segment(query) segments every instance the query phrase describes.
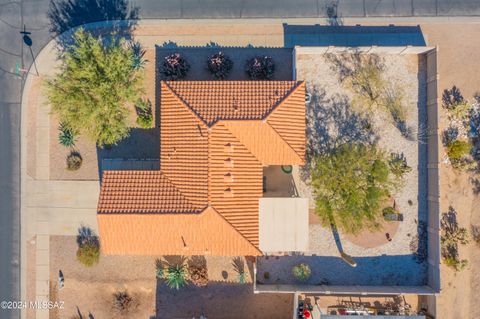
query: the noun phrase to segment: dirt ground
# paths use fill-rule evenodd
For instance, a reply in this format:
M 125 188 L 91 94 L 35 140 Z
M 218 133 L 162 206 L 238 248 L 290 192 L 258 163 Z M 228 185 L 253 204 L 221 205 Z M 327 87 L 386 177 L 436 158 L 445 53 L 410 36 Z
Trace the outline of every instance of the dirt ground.
M 199 317 L 201 310 L 210 318 L 265 318 L 265 314 L 270 318 L 291 318 L 292 295 L 284 294 L 274 295 L 257 295 L 253 293 L 251 264 L 241 257 L 245 266 L 245 284 L 238 284 L 238 274 L 235 270 L 234 260 L 239 258 L 207 256 L 206 260 L 209 280 L 208 286 L 200 288 L 190 285 L 174 292 L 155 277 L 156 256 L 101 256 L 98 264 L 90 268 L 81 265 L 76 259 L 76 238 L 72 236 L 52 236 L 50 240 L 50 280 L 51 284 L 50 295 L 51 300 L 64 301 L 64 308 L 50 313 L 50 319 L 70 319 L 79 314 L 84 318 L 97 318 L 104 319 L 135 318 L 169 318 L 190 318 L 195 315 Z M 113 310 L 113 293 L 125 290 L 134 298 L 136 308 L 134 314 L 120 316 Z M 58 289 L 58 278 L 60 270 L 64 277 L 64 288 Z M 164 260 L 170 260 L 174 257 L 165 257 Z M 179 307 L 171 305 L 184 305 Z
M 480 31 L 480 23 L 466 25 L 453 23 L 443 24 L 432 24 L 421 26 L 429 45 L 438 45 L 439 87 L 440 92 L 455 85 L 460 88 L 465 98 L 472 99 L 473 95 L 480 90 L 479 76 L 480 72 L 480 42 L 478 38 Z M 480 265 L 480 246 L 471 240 L 469 245 L 460 248 L 460 258 L 469 260 L 468 268 L 456 274 L 450 269 L 443 265 L 441 267 L 442 292 L 437 299 L 437 313 L 441 319 L 468 318 L 480 318 L 480 309 L 478 305 L 480 301 L 480 275 L 477 270 Z M 470 180 L 473 175 L 456 171 L 450 167 L 442 164 L 440 180 L 441 186 L 441 211 L 445 213 L 450 205 L 458 211 L 458 220 L 460 227 L 464 227 L 470 231 L 471 225 L 480 225 L 480 196 L 474 194 L 472 185 Z M 442 109 L 441 132 L 445 124 L 445 115 Z

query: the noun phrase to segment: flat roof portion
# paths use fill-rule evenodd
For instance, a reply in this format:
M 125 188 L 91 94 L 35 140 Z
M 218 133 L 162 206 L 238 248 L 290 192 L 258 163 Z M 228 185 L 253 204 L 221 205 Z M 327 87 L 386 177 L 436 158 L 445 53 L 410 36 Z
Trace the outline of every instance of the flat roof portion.
M 308 251 L 308 236 L 309 232 L 308 223 L 308 198 L 259 198 L 259 247 L 262 252 L 283 252 L 304 251 Z

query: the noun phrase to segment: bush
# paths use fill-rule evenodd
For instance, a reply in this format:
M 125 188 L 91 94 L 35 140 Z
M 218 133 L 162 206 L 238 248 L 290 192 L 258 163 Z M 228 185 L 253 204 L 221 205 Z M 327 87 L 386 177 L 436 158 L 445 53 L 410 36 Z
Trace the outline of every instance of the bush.
M 464 99 L 459 89 L 455 86 L 453 86 L 451 90 L 445 89 L 442 95 L 442 106 L 445 108 L 450 110 L 455 108 L 458 104 L 463 102 L 465 100 Z
M 246 71 L 251 80 L 268 80 L 272 78 L 274 74 L 275 69 L 275 65 L 273 60 L 270 56 L 266 56 L 260 57 L 259 55 L 247 60 L 246 67 Z
M 183 263 L 182 265 L 170 265 L 166 270 L 164 274 L 166 283 L 169 288 L 178 290 L 179 289 L 184 286 L 188 284 L 186 279 L 187 273 L 186 267 Z
M 141 45 L 139 42 L 130 42 L 130 48 L 132 51 L 132 65 L 135 70 L 138 70 L 143 69 L 148 61 L 144 58 L 146 51 Z
M 193 264 L 188 267 L 188 270 L 190 278 L 190 279 L 195 286 L 201 287 L 206 286 L 208 282 L 208 273 L 207 268 L 205 264 Z
M 80 246 L 77 251 L 77 260 L 84 265 L 88 267 L 90 267 L 98 263 L 100 255 L 100 251 L 99 246 L 89 242 Z
M 468 260 L 462 259 L 464 260 L 460 260 L 457 258 L 452 256 L 448 256 L 443 258 L 443 263 L 447 266 L 451 268 L 455 271 L 457 272 L 462 270 L 466 268 L 468 265 Z
M 221 52 L 211 55 L 207 61 L 207 68 L 212 74 L 216 79 L 225 79 L 228 75 L 233 67 L 233 63 L 232 60 Z
M 74 151 L 67 156 L 66 161 L 67 166 L 67 170 L 71 171 L 75 171 L 79 169 L 81 167 L 83 160 L 81 156 L 78 152 L 74 152 Z
M 60 144 L 66 147 L 74 147 L 77 139 L 76 135 L 72 129 L 65 123 L 61 122 L 59 126 L 59 136 L 58 136 Z
M 457 212 L 453 207 L 449 207 L 449 211 L 442 215 L 441 222 L 441 253 L 444 264 L 458 272 L 467 266 L 468 262 L 467 260 L 460 260 L 458 250 L 458 244 L 465 245 L 469 242 L 467 230 L 464 228 L 459 226 L 457 222 Z
M 168 80 L 176 80 L 185 78 L 190 68 L 189 64 L 179 53 L 175 53 L 168 56 L 166 56 L 160 70 L 164 78 Z
M 452 165 L 455 165 L 468 155 L 470 154 L 471 149 L 471 145 L 466 141 L 457 140 L 452 142 L 447 146 L 447 154 L 449 158 L 452 163 Z
M 136 308 L 137 307 L 137 303 L 132 296 L 129 295 L 127 291 L 120 291 L 113 294 L 113 309 L 118 313 L 122 315 L 126 315 Z
M 405 157 L 403 153 L 390 153 L 390 158 L 388 163 L 390 168 L 391 173 L 398 178 L 402 178 L 404 175 L 412 170 L 407 164 L 406 158 Z
M 311 270 L 309 266 L 307 264 L 301 263 L 301 264 L 294 266 L 292 270 L 292 273 L 295 278 L 300 281 L 307 281 L 311 274 Z
M 137 118 L 136 121 L 138 125 L 142 128 L 147 129 L 152 127 L 153 121 L 152 106 L 150 100 L 144 100 L 140 99 L 137 103 L 135 107 L 136 107 Z

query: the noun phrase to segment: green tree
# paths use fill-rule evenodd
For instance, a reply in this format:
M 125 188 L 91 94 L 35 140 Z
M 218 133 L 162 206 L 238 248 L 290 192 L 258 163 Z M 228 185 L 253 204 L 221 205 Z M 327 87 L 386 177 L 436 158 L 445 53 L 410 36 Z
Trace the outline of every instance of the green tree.
M 61 122 L 68 126 L 72 131 L 86 134 L 101 147 L 115 144 L 129 135 L 128 119 L 130 110 L 127 106 L 138 100 L 139 96 L 143 91 L 142 84 L 143 77 L 135 62 L 135 54 L 131 46 L 126 45 L 126 39 L 113 37 L 106 39 L 96 38 L 81 29 L 73 35 L 74 42 L 61 56 L 62 63 L 55 77 L 46 81 L 48 99 L 52 107 L 52 111 L 59 116 Z
M 390 192 L 394 187 L 394 177 L 389 168 L 388 161 L 384 154 L 373 146 L 358 144 L 349 145 L 345 143 L 329 154 L 324 154 L 316 157 L 312 170 L 312 185 L 314 189 L 316 204 L 316 212 L 324 226 L 334 225 L 346 233 L 355 234 L 366 228 L 375 230 L 379 225 L 378 221 L 382 216 L 382 204 L 389 196 Z

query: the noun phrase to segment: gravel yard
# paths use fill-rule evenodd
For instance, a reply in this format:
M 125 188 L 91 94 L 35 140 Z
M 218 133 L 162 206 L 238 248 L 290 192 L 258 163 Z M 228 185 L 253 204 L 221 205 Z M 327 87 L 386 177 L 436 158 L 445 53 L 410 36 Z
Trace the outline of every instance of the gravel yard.
M 310 223 L 309 236 L 310 251 L 303 256 L 280 257 L 280 260 L 260 258 L 258 266 L 260 278 L 265 271 L 270 272 L 270 283 L 291 283 L 291 266 L 304 261 L 312 266 L 311 284 L 323 282 L 341 285 L 423 285 L 426 279 L 426 266 L 422 257 L 416 258 L 415 253 L 425 247 L 426 235 L 424 223 L 427 215 L 426 198 L 426 143 L 424 133 L 426 129 L 426 71 L 424 58 L 419 55 L 383 55 L 385 78 L 392 84 L 401 85 L 404 92 L 404 105 L 408 114 L 406 124 L 410 131 L 410 137 L 406 138 L 390 119 L 390 115 L 377 111 L 372 114 L 360 115 L 350 106 L 354 94 L 339 82 L 338 71 L 324 55 L 303 54 L 296 57 L 297 79 L 305 80 L 307 84 L 307 91 L 312 95 L 311 102 L 307 107 L 307 149 L 331 147 L 333 142 L 339 140 L 343 142 L 362 141 L 370 143 L 377 142 L 378 146 L 388 154 L 392 152 L 403 153 L 412 170 L 404 176 L 403 186 L 393 196 L 396 207 L 403 216 L 403 222 L 399 223 L 390 241 L 380 240 L 376 246 L 365 248 L 365 245 L 355 244 L 355 237 L 340 233 L 336 242 L 331 230 L 317 223 Z M 294 170 L 294 176 L 300 197 L 309 197 L 311 209 L 315 204 L 307 172 L 302 168 Z M 339 258 L 339 246 L 358 263 L 357 268 L 351 268 Z M 364 241 L 371 236 L 371 241 L 385 236 L 385 229 L 376 234 L 362 232 L 358 237 Z M 372 130 L 365 130 L 366 123 L 370 123 Z M 338 276 L 339 268 L 343 276 Z

